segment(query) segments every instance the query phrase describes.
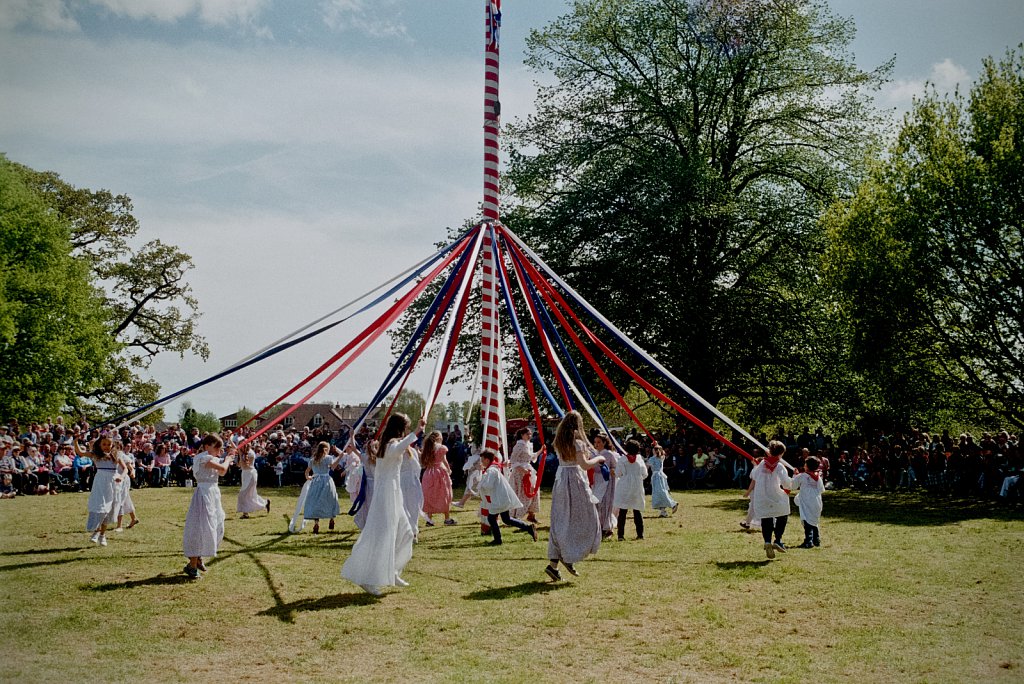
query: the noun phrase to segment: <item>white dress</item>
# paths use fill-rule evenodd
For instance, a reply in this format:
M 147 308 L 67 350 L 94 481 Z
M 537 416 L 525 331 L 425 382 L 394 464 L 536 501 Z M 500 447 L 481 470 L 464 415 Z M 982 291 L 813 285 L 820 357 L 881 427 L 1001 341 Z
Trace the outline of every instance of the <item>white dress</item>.
M 87 530 L 91 532 L 98 530 L 104 522 L 108 526 L 115 522 L 118 509 L 118 487 L 114 480 L 117 470 L 117 465 L 113 460 L 96 459 L 96 471 L 93 481 L 88 501 L 88 509 Z
M 513 517 L 519 518 L 525 516 L 528 512 L 536 514 L 539 510 L 539 489 L 537 485 L 537 473 L 531 464 L 537 455 L 532 449 L 532 445 L 524 440 L 519 440 L 513 447 L 509 460 L 510 469 L 509 476 L 510 484 L 515 494 L 521 503 L 513 511 Z M 528 490 L 534 494 L 527 497 Z
M 799 516 L 802 521 L 814 526 L 818 526 L 823 506 L 822 497 L 825 482 L 821 476 L 817 480 L 806 473 L 800 473 L 792 478 L 793 488 L 799 489 L 794 501 L 799 508 Z
M 135 513 L 135 508 L 130 494 L 131 484 L 131 478 L 129 477 L 128 462 L 134 467 L 135 459 L 132 454 L 126 452 L 121 454 L 124 465 L 119 464 L 118 471 L 121 481 L 117 486 L 115 504 L 117 508 L 116 516 Z
M 753 518 L 758 519 L 782 517 L 790 514 L 790 501 L 788 493 L 783 490 L 792 488 L 792 481 L 784 466 L 779 462 L 772 472 L 767 469 L 762 461 L 751 471 L 750 478 L 756 483 L 750 497 L 753 510 Z
M 420 478 L 421 470 L 419 459 L 415 449 L 410 448 L 406 452 L 401 462 L 400 471 L 400 485 L 402 493 L 405 511 L 414 534 L 418 536 L 418 525 L 424 501 L 423 489 Z
M 647 475 L 647 467 L 641 456 L 637 456 L 632 464 L 625 455 L 618 455 L 616 466 L 617 481 L 615 487 L 613 507 L 622 510 L 645 510 L 646 504 L 643 482 Z
M 225 514 L 222 505 L 218 483 L 219 473 L 207 465 L 215 458 L 207 452 L 202 452 L 194 458 L 193 472 L 197 485 L 192 497 L 185 522 L 183 537 L 183 551 L 186 558 L 215 556 L 224 535 Z
M 240 513 L 250 513 L 266 509 L 267 501 L 258 494 L 257 489 L 258 473 L 254 466 L 255 458 L 255 452 L 250 449 L 241 461 L 241 484 L 237 498 L 236 511 Z
M 492 465 L 484 473 L 479 484 L 478 489 L 483 501 L 483 507 L 487 509 L 490 515 L 496 515 L 514 509 L 526 509 L 508 481 L 496 466 Z
M 401 441 L 393 440 L 383 449 L 383 458 L 378 458 L 375 465 L 374 490 L 364 527 L 341 571 L 341 576 L 360 586 L 376 587 L 396 585 L 396 580 L 412 556 L 414 534 L 405 510 L 400 483 L 400 470 L 407 450 L 417 439 L 416 433 L 412 432 Z

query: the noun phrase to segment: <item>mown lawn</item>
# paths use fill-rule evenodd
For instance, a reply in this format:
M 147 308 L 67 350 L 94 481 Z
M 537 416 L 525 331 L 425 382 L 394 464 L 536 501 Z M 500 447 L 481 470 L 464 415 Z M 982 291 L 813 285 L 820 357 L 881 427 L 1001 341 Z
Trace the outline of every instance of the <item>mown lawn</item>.
M 543 573 L 546 544 L 507 531 L 502 548 L 485 547 L 471 512 L 457 512 L 458 526 L 424 529 L 405 577 L 413 586 L 372 598 L 338 576 L 357 534 L 350 518 L 343 516 L 336 532 L 288 534 L 284 514 L 295 504 L 296 490 L 265 490 L 273 499 L 273 513 L 241 521 L 233 512 L 236 488 L 223 488 L 228 518 L 224 548 L 202 581 L 188 582 L 181 573 L 181 532 L 191 490 L 174 488 L 133 491 L 142 523 L 97 548 L 84 532 L 86 493 L 0 501 L 0 568 L 5 598 L 0 620 L 3 681 L 214 681 L 269 682 L 297 681 L 534 682 L 617 681 L 702 682 L 728 681 L 1017 682 L 1024 680 L 1021 603 L 1024 587 L 1024 515 L 981 504 L 829 492 L 822 527 L 823 547 L 765 559 L 759 534 L 744 534 L 737 525 L 746 506 L 735 490 L 678 493 L 680 512 L 666 520 L 647 510 L 647 539 L 634 541 L 630 521 L 625 542 L 606 542 L 597 556 L 579 565 L 583 576 L 552 585 Z M 794 514 L 786 540 L 795 545 L 802 536 Z

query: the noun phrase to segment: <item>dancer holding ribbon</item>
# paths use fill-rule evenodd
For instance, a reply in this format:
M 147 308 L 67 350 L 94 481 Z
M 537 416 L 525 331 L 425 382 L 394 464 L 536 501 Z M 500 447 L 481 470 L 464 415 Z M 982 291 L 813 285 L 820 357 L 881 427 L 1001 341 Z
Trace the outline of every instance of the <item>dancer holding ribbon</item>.
M 558 566 L 560 561 L 571 575 L 580 575 L 573 565 L 598 551 L 602 538 L 602 531 L 596 507 L 597 501 L 591 491 L 584 471 L 604 462 L 604 457 L 597 455 L 583 433 L 582 414 L 574 410 L 567 413 L 557 428 L 553 446 L 560 462 L 551 496 L 551 515 L 548 555 L 550 562 L 544 570 L 551 579 L 557 581 L 562 579 Z
M 371 457 L 375 471 L 373 496 L 370 502 L 365 525 L 341 571 L 341 576 L 353 582 L 369 593 L 379 596 L 383 586 L 408 586 L 400 574 L 412 556 L 414 533 L 406 515 L 399 478 L 403 461 L 425 425 L 425 420 L 421 418 L 416 432 L 409 432 L 409 419 L 405 414 L 395 413 L 388 419 L 381 437 L 378 458 Z
M 531 441 L 532 433 L 530 429 L 524 427 L 516 432 L 517 441 L 512 450 L 509 460 L 511 471 L 509 476 L 512 489 L 522 505 L 514 509 L 511 514 L 517 519 L 524 518 L 529 522 L 533 523 L 537 522 L 536 514 L 539 509 L 539 483 L 537 477 L 537 473 L 532 464 L 538 457 L 539 453 L 533 451 Z

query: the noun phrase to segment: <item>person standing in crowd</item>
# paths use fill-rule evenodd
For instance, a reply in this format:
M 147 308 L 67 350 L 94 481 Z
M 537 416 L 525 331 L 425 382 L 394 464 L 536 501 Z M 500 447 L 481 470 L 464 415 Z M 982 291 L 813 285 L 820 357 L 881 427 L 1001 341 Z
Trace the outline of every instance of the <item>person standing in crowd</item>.
M 358 585 L 368 593 L 379 596 L 383 586 L 409 586 L 400 576 L 412 556 L 414 536 L 405 508 L 400 480 L 401 467 L 426 423 L 420 418 L 417 431 L 406 434 L 409 428 L 409 417 L 398 412 L 389 417 L 381 437 L 379 449 L 380 457 L 375 459 L 374 493 L 369 505 L 366 523 L 341 571 L 341 576 Z
M 197 485 L 192 497 L 185 521 L 183 536 L 183 552 L 188 561 L 183 571 L 191 579 L 198 579 L 200 571 L 206 572 L 203 557 L 215 557 L 223 539 L 225 517 L 218 483 L 219 477 L 227 473 L 232 461 L 230 455 L 222 459 L 223 441 L 217 434 L 209 434 L 199 443 L 203 451 L 195 457 L 193 464 Z
M 665 451 L 660 445 L 654 444 L 652 448 L 652 454 L 648 461 L 651 474 L 652 508 L 660 511 L 660 517 L 667 517 L 669 509 L 674 514 L 678 508 L 678 504 L 670 495 L 668 479 L 664 471 L 664 461 Z
M 437 514 L 444 515 L 444 525 L 455 525 L 456 521 L 450 515 L 453 496 L 450 464 L 447 459 L 448 448 L 441 443 L 442 437 L 440 432 L 432 431 L 424 441 L 421 462 L 423 468 L 422 483 L 423 501 L 422 510 L 428 526 L 433 526 L 432 515 Z
M 537 523 L 536 515 L 539 510 L 539 501 L 540 489 L 536 471 L 533 466 L 533 462 L 537 459 L 538 453 L 533 451 L 531 440 L 532 434 L 530 429 L 525 427 L 517 431 L 516 436 L 517 440 L 512 449 L 509 461 L 511 469 L 509 477 L 512 488 L 522 505 L 511 512 L 512 517 L 523 518 L 532 523 Z
M 495 464 L 496 458 L 494 452 L 486 450 L 480 453 L 480 458 L 484 472 L 479 487 L 484 506 L 488 512 L 488 522 L 493 538 L 490 545 L 501 545 L 503 541 L 498 521 L 499 517 L 505 524 L 529 533 L 534 541 L 538 540 L 535 525 L 526 523 L 511 516 L 509 510 L 523 506 L 508 481 Z
M 601 542 L 601 524 L 598 518 L 596 503 L 584 471 L 604 462 L 604 457 L 597 455 L 583 433 L 582 416 L 574 410 L 567 413 L 558 426 L 553 443 L 559 464 L 551 496 L 550 531 L 548 549 L 549 564 L 545 568 L 546 574 L 554 581 L 562 580 L 558 567 L 561 562 L 570 574 L 579 576 L 574 564 L 597 552 Z
M 623 542 L 627 515 L 632 509 L 637 540 L 644 540 L 644 525 L 642 513 L 646 505 L 643 483 L 647 475 L 647 467 L 640 455 L 641 445 L 636 439 L 629 439 L 624 445 L 625 455 L 618 458 L 617 470 L 618 474 L 613 505 L 618 511 L 617 518 L 618 540 Z
M 760 519 L 765 552 L 768 559 L 774 559 L 776 551 L 787 552 L 782 540 L 790 510 L 790 501 L 788 491 L 792 486 L 792 481 L 784 466 L 779 468 L 781 457 L 786 453 L 786 446 L 780 441 L 774 440 L 768 443 L 769 453 L 750 473 L 751 482 L 746 492 L 750 498 L 754 517 Z
M 265 509 L 269 515 L 271 508 L 270 498 L 265 499 L 259 495 L 257 488 L 258 474 L 255 466 L 256 454 L 255 450 L 247 446 L 244 454 L 239 462 L 241 470 L 241 484 L 238 494 L 236 506 L 236 512 L 241 513 L 241 518 L 248 518 L 250 513 Z M 229 445 L 227 451 L 229 456 L 234 458 L 237 450 L 234 445 Z

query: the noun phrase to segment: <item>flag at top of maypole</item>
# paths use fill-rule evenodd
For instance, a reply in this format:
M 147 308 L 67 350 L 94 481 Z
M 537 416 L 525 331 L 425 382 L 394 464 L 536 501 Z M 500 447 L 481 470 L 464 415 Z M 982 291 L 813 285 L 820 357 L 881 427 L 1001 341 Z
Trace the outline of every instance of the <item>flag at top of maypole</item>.
M 500 105 L 498 97 L 499 87 L 499 33 L 501 17 L 500 0 L 485 0 L 485 75 L 484 98 L 484 171 L 483 222 L 478 229 L 484 231 L 480 263 L 482 268 L 481 351 L 481 414 L 482 434 L 481 448 L 501 452 L 503 426 L 501 406 L 503 398 L 503 385 L 500 373 L 498 311 L 498 283 L 494 264 L 495 246 L 492 226 L 499 221 L 499 145 Z

